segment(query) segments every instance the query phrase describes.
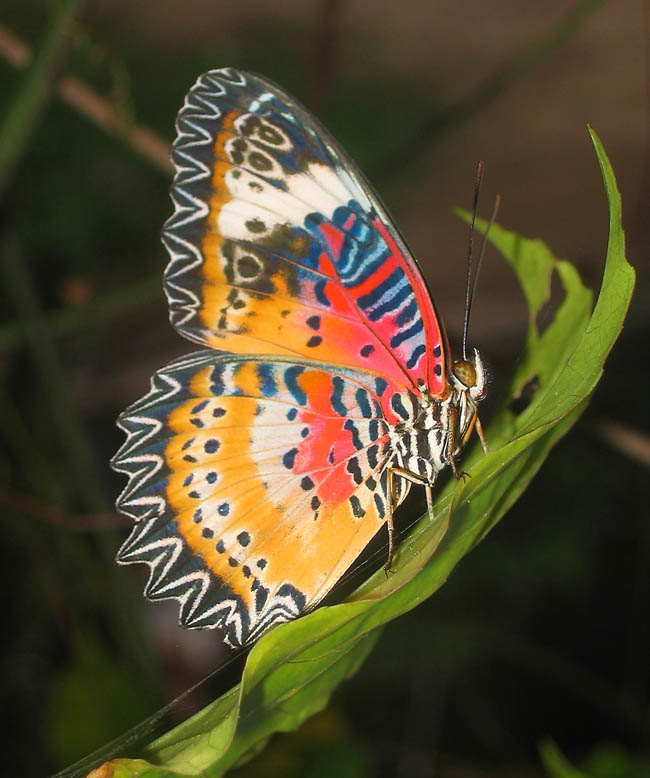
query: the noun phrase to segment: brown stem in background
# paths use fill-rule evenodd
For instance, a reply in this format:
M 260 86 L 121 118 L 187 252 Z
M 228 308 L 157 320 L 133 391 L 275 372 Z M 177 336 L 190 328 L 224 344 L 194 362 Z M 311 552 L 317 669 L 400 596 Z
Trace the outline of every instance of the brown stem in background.
M 636 429 L 617 421 L 608 419 L 601 419 L 591 425 L 591 429 L 603 440 L 614 449 L 641 465 L 650 468 L 650 438 Z
M 56 527 L 77 532 L 92 532 L 104 530 L 111 530 L 120 525 L 130 527 L 133 523 L 127 517 L 117 513 L 111 512 L 92 514 L 73 514 L 60 510 L 33 497 L 4 485 L 0 490 L 0 503 L 30 515 L 35 516 Z
M 63 76 L 56 82 L 55 91 L 61 100 L 87 118 L 108 133 L 121 138 L 132 148 L 151 162 L 158 168 L 167 174 L 173 174 L 173 169 L 169 157 L 170 144 L 165 140 L 144 126 L 126 121 L 117 113 L 109 101 L 99 95 L 73 76 Z M 0 56 L 16 68 L 25 68 L 29 64 L 32 54 L 30 47 L 22 40 L 5 27 L 0 24 Z

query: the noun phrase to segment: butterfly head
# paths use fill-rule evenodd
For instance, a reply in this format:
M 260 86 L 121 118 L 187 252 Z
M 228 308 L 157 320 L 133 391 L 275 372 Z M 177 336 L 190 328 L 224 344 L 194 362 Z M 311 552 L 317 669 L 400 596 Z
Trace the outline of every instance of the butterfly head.
M 487 382 L 485 368 L 477 350 L 475 348 L 473 358 L 457 360 L 453 364 L 450 379 L 458 410 L 458 450 L 466 444 L 477 421 L 477 405 L 485 396 L 487 389 Z
M 471 400 L 476 403 L 484 398 L 486 391 L 486 379 L 484 366 L 477 350 L 475 348 L 473 360 L 469 360 L 463 359 L 455 361 L 452 366 L 452 384 L 457 391 L 466 392 Z

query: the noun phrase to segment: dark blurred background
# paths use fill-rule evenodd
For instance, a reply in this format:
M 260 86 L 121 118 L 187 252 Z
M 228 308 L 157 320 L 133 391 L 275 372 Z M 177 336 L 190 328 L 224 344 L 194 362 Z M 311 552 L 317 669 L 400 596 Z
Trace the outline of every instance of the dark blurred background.
M 362 671 L 338 690 L 328 709 L 296 733 L 280 736 L 238 775 L 247 776 L 447 776 L 457 778 L 542 776 L 553 743 L 587 775 L 599 778 L 650 776 L 649 647 L 650 564 L 648 397 L 649 7 L 642 0 L 479 2 L 292 0 L 227 3 L 106 0 L 92 4 L 5 0 L 0 11 L 1 354 L 0 412 L 1 588 L 4 603 L 2 713 L 7 735 L 0 760 L 3 774 L 43 776 L 65 766 L 136 723 L 214 668 L 226 653 L 215 633 L 187 633 L 176 626 L 176 606 L 143 604 L 144 568 L 116 568 L 112 559 L 129 526 L 111 507 L 124 482 L 107 465 L 122 438 L 113 421 L 119 411 L 146 391 L 152 371 L 193 348 L 170 328 L 160 280 L 167 258 L 157 236 L 171 210 L 166 149 L 183 96 L 200 72 L 227 64 L 263 73 L 291 91 L 319 116 L 371 178 L 419 259 L 453 341 L 462 327 L 466 233 L 451 207 L 471 205 L 475 162 L 485 159 L 484 213 L 498 191 L 503 199 L 499 222 L 524 236 L 543 238 L 559 256 L 574 261 L 588 284 L 598 289 L 607 239 L 607 204 L 585 123 L 593 125 L 610 156 L 622 194 L 629 257 L 639 273 L 632 311 L 587 414 L 555 450 L 527 493 L 433 599 L 389 626 Z M 484 264 L 470 335 L 491 364 L 493 403 L 509 379 L 523 342 L 527 318 L 522 296 L 505 262 L 492 251 Z M 210 701 L 205 689 L 192 701 L 199 706 Z M 40 68 L 25 69 L 35 51 Z

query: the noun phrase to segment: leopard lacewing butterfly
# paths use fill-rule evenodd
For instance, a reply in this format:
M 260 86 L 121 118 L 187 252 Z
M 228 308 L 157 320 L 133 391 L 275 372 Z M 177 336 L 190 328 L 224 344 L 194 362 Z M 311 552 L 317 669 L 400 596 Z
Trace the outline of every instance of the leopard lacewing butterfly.
M 237 647 L 254 641 L 274 623 L 291 620 L 314 606 L 326 595 L 382 527 L 389 527 L 389 566 L 393 547 L 392 513 L 414 483 L 424 485 L 431 516 L 431 487 L 446 464 L 458 475 L 455 459 L 475 425 L 483 441 L 476 406 L 485 394 L 485 373 L 478 353 L 453 363 L 443 327 L 419 268 L 388 213 L 360 171 L 316 119 L 292 97 L 264 78 L 230 68 L 202 74 L 188 94 L 177 120 L 172 159 L 176 172 L 171 192 L 175 210 L 163 228 L 163 241 L 171 257 L 163 278 L 174 328 L 203 349 L 171 363 L 153 375 L 150 391 L 122 414 L 117 422 L 128 436 L 111 464 L 129 477 L 117 507 L 136 522 L 118 555 L 119 563 L 146 563 L 151 570 L 144 594 L 151 599 L 177 599 L 183 627 L 222 629 L 228 643 Z

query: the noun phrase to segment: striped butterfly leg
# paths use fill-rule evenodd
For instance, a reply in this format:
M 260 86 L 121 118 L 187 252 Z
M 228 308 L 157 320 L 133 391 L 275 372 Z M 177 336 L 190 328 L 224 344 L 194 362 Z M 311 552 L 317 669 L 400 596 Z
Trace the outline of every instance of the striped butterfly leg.
M 432 485 L 423 477 L 402 468 L 396 468 L 392 467 L 388 469 L 388 500 L 387 523 L 389 543 L 388 556 L 384 569 L 387 573 L 391 570 L 395 547 L 395 531 L 393 517 L 393 511 L 396 506 L 396 498 L 393 479 L 396 476 L 400 477 L 411 483 L 424 486 L 426 495 L 427 509 L 430 521 L 433 521 L 434 517 L 432 493 Z
M 457 480 L 464 479 L 471 475 L 465 471 L 458 469 L 455 459 L 454 452 L 457 446 L 457 430 L 459 422 L 459 413 L 457 408 L 454 407 L 449 410 L 449 424 L 448 455 L 451 468 L 454 476 Z M 485 454 L 489 453 L 488 444 L 478 415 L 476 411 L 460 443 L 461 447 L 465 446 L 473 430 L 475 429 L 480 441 Z
M 452 407 L 449 411 L 449 421 L 448 452 L 449 462 L 454 476 L 457 480 L 464 479 L 469 475 L 463 470 L 459 470 L 456 463 L 454 453 L 457 446 L 457 436 L 456 432 L 459 421 L 459 413 L 457 407 Z M 469 429 L 471 429 L 474 423 L 473 421 Z
M 477 413 L 475 424 L 476 431 L 484 451 L 485 455 L 488 455 L 489 449 L 485 435 L 480 420 Z

